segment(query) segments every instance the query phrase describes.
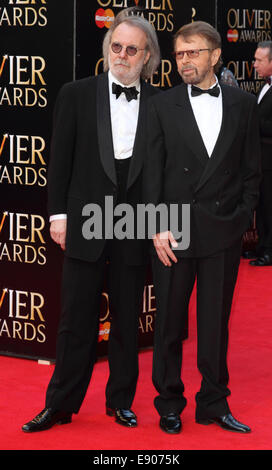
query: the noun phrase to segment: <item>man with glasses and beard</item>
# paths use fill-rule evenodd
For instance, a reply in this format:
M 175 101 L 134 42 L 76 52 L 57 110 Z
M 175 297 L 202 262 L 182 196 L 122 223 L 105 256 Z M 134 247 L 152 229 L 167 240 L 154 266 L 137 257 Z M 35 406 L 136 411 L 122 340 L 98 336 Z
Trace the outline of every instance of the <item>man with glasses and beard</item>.
M 51 428 L 56 423 L 62 424 L 71 422 L 73 413 L 78 413 L 87 390 L 96 358 L 101 295 L 103 286 L 105 266 L 109 261 L 109 303 L 112 320 L 108 348 L 110 374 L 106 389 L 106 413 L 114 417 L 118 423 L 128 427 L 136 427 L 137 418 L 131 407 L 135 394 L 138 375 L 138 356 L 137 343 L 139 315 L 141 310 L 147 258 L 146 240 L 112 238 L 86 239 L 81 232 L 85 219 L 81 213 L 87 203 L 96 203 L 101 209 L 104 217 L 106 196 L 112 197 L 115 205 L 125 203 L 135 206 L 142 201 L 142 170 L 146 149 L 145 133 L 146 127 L 145 119 L 147 99 L 158 91 L 144 81 L 155 72 L 160 60 L 160 53 L 155 30 L 144 18 L 130 15 L 124 10 L 116 19 L 105 37 L 103 47 L 105 73 L 67 84 L 61 90 L 56 104 L 49 175 L 49 211 L 51 218 L 50 232 L 53 239 L 64 251 L 62 290 L 62 309 L 58 333 L 55 369 L 47 389 L 45 407 L 34 419 L 23 426 L 23 432 L 35 432 Z
M 197 278 L 197 319 L 198 341 L 197 364 L 202 377 L 201 387 L 196 396 L 196 422 L 205 425 L 214 423 L 229 431 L 248 433 L 250 428 L 236 420 L 232 415 L 227 402 L 229 377 L 227 363 L 228 333 L 228 323 L 240 259 L 242 235 L 250 225 L 258 197 L 258 189 L 260 178 L 260 152 L 257 105 L 255 97 L 237 88 L 219 84 L 215 74 L 220 65 L 221 39 L 217 31 L 206 22 L 197 21 L 181 27 L 174 37 L 174 52 L 178 71 L 183 80 L 183 84 L 150 99 L 148 118 L 148 151 L 144 169 L 144 203 L 178 205 L 180 222 L 182 219 L 182 204 L 190 204 L 190 220 L 185 221 L 190 227 L 190 245 L 186 250 L 179 249 L 179 241 L 171 231 L 169 221 L 160 221 L 153 237 L 153 276 L 157 308 L 155 330 L 153 368 L 153 381 L 159 395 L 155 398 L 155 406 L 160 416 L 160 427 L 165 432 L 175 434 L 181 431 L 180 415 L 186 405 L 183 383 L 181 379 L 183 325 L 186 321 L 189 302 L 195 281 Z

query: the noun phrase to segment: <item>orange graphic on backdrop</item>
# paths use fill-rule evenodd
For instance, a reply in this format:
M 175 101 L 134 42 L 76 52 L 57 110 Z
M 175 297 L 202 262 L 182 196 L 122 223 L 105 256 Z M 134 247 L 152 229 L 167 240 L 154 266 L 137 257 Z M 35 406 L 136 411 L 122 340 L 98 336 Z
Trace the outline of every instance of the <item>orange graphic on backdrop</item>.
M 0 148 L 0 156 L 1 156 L 5 143 L 6 139 L 8 138 L 8 134 L 4 134 L 3 137 Z
M 100 28 L 106 27 L 109 28 L 112 24 L 114 20 L 114 14 L 112 10 L 111 9 L 107 9 L 105 10 L 102 8 L 101 8 L 97 10 L 95 14 L 95 19 L 96 25 Z
M 229 29 L 227 32 L 227 38 L 229 42 L 237 42 L 239 37 L 238 30 L 236 29 Z
M 106 322 L 104 323 L 100 323 L 99 328 L 99 333 L 98 342 L 104 341 L 108 341 L 109 337 L 110 327 L 110 322 Z
M 3 211 L 3 215 L 2 218 L 0 222 L 0 233 L 1 233 L 6 216 L 7 218 L 8 213 L 6 210 L 4 213 Z
M 0 77 L 1 77 L 5 63 L 8 57 L 7 55 L 4 55 L 1 63 L 0 70 Z
M 5 296 L 7 292 L 7 291 L 6 287 L 5 290 L 4 288 L 0 299 L 0 309 L 2 306 L 2 304 Z
M 112 10 L 110 9 L 106 9 L 105 11 L 105 15 L 107 19 L 106 19 L 105 23 L 105 27 L 110 28 L 112 23 L 114 19 L 114 14 Z

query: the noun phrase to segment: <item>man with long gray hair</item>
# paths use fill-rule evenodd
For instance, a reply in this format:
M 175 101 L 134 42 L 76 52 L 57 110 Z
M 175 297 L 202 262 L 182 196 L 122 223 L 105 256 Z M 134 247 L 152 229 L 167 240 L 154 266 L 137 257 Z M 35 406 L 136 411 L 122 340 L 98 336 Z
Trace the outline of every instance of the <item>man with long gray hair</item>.
M 118 15 L 105 37 L 103 47 L 105 72 L 99 76 L 88 78 L 64 85 L 59 94 L 55 109 L 51 159 L 49 173 L 49 212 L 51 219 L 50 233 L 54 241 L 65 250 L 64 255 L 62 290 L 62 309 L 57 341 L 57 352 L 55 369 L 47 390 L 45 407 L 34 419 L 23 426 L 23 432 L 33 432 L 48 429 L 57 423 L 63 424 L 71 422 L 73 413 L 78 413 L 87 390 L 96 358 L 101 295 L 103 286 L 105 266 L 109 261 L 109 305 L 112 319 L 108 350 L 110 374 L 106 389 L 106 412 L 124 426 L 133 427 L 137 425 L 137 418 L 131 408 L 135 393 L 138 374 L 138 360 L 137 339 L 139 314 L 141 310 L 147 258 L 146 240 L 128 239 L 89 238 L 84 236 L 82 229 L 84 221 L 82 210 L 89 203 L 95 203 L 100 207 L 104 218 L 106 197 L 111 197 L 115 206 L 122 203 L 127 203 L 134 207 L 142 201 L 142 170 L 146 147 L 145 140 L 145 119 L 147 98 L 158 91 L 143 80 L 152 76 L 159 64 L 160 53 L 155 30 L 145 19 L 127 10 Z

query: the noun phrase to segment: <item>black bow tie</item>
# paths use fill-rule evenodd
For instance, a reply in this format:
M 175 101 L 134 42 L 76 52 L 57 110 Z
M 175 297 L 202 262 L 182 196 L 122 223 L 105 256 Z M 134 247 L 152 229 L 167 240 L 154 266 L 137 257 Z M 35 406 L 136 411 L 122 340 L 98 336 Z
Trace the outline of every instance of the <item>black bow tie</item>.
M 112 83 L 112 93 L 116 95 L 116 99 L 118 99 L 122 92 L 124 92 L 126 96 L 128 102 L 132 100 L 132 99 L 136 99 L 137 101 L 137 96 L 139 92 L 137 91 L 135 86 L 127 88 L 128 87 L 122 87 L 122 86 L 115 83 Z
M 271 77 L 266 77 L 266 83 L 270 85 L 271 85 Z
M 203 93 L 207 93 L 211 95 L 211 96 L 218 97 L 220 93 L 220 90 L 218 85 L 214 86 L 213 88 L 207 89 L 204 90 L 193 85 L 192 84 L 191 92 L 191 96 L 193 97 L 201 95 Z

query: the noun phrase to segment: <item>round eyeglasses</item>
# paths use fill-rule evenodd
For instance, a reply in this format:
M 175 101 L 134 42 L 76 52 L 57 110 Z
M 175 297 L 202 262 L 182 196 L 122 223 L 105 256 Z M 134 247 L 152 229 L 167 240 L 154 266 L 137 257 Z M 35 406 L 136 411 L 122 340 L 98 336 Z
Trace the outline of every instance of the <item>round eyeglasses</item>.
M 123 46 L 119 43 L 118 42 L 114 42 L 111 44 L 111 48 L 114 53 L 116 54 L 120 53 L 125 47 L 126 53 L 130 56 L 135 56 L 139 50 L 145 50 L 145 48 L 142 49 L 132 45 L 127 46 Z

